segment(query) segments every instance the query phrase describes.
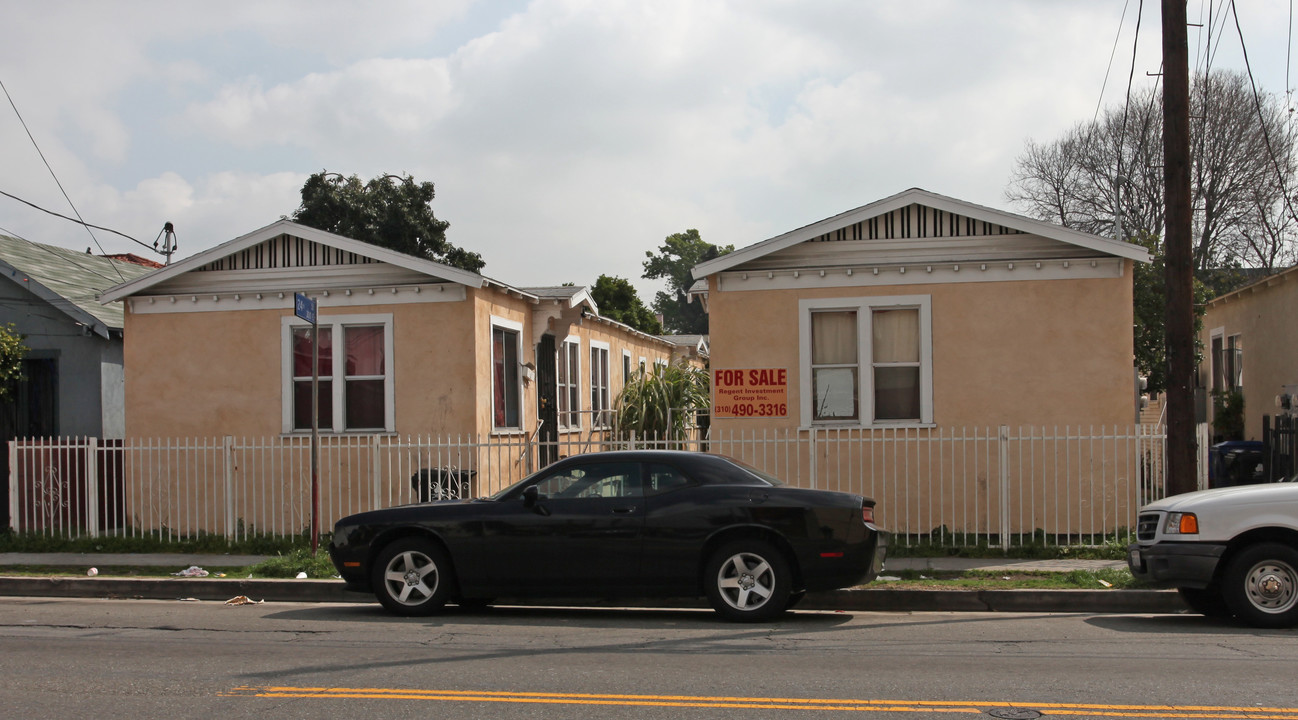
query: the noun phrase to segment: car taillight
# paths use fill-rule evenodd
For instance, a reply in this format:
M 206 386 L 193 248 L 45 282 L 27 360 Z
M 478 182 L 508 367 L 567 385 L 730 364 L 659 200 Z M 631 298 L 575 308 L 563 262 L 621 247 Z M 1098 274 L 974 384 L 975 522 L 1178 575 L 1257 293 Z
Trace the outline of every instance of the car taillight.
M 874 524 L 875 520 L 874 515 L 874 506 L 864 505 L 862 507 L 862 517 L 865 524 Z

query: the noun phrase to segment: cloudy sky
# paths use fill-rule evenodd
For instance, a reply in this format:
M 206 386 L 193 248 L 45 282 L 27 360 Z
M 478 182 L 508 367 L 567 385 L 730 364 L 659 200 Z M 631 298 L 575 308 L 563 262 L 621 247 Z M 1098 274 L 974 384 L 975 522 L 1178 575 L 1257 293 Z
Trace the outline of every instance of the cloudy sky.
M 524 0 L 294 1 L 197 3 L 0 0 L 0 14 L 9 30 L 0 49 L 0 77 L 10 97 L 0 97 L 0 190 L 66 215 L 74 214 L 37 150 L 38 146 L 83 219 L 152 243 L 167 220 L 175 224 L 182 258 L 268 224 L 296 209 L 305 177 L 321 169 L 367 178 L 386 173 L 408 173 L 436 184 L 435 214 L 450 223 L 449 240 L 484 255 L 485 274 L 512 285 L 591 284 L 602 273 L 633 279 L 648 302 L 658 284 L 640 280 L 644 255 L 671 233 L 697 227 L 706 241 L 741 247 L 915 186 L 1002 209 L 1009 173 L 1027 138 L 1049 141 L 1106 105 L 1121 103 L 1131 69 L 1138 0 L 841 0 Z M 1237 10 L 1253 74 L 1261 88 L 1282 94 L 1288 85 L 1289 3 L 1251 0 Z M 0 230 L 36 241 L 82 249 L 95 243 L 85 229 L 0 195 Z M 1158 2 L 1145 2 L 1135 69 L 1136 84 L 1149 84 L 1161 58 Z M 1245 67 L 1230 8 L 1213 22 L 1213 67 Z M 105 252 L 153 253 L 115 234 L 94 232 Z M 1191 63 L 1203 65 L 1206 29 L 1190 28 Z M 1207 22 L 1209 0 L 1189 0 L 1191 22 Z

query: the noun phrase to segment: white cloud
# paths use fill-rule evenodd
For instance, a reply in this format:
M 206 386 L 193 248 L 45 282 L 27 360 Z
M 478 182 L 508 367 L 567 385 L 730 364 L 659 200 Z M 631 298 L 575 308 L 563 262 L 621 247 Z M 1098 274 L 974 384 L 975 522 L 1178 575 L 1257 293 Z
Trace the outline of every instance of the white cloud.
M 1029 137 L 1047 141 L 1095 112 L 1123 3 L 1075 0 L 978 3 L 950 0 L 893 3 L 708 0 L 537 0 L 505 6 L 461 0 L 357 3 L 336 1 L 194 5 L 127 0 L 116 3 L 20 3 L 6 16 L 25 29 L 0 46 L 0 74 L 87 220 L 154 237 L 164 220 L 176 223 L 183 255 L 244 234 L 296 209 L 301 181 L 320 168 L 363 176 L 402 171 L 437 183 L 436 213 L 451 223 L 451 241 L 484 253 L 488 274 L 518 285 L 592 281 L 603 272 L 638 280 L 644 255 L 670 233 L 696 226 L 710 242 L 745 245 L 916 185 L 997 207 L 1014 158 Z M 10 113 L 0 112 L 0 188 L 46 203 L 63 202 Z M 1279 90 L 1288 7 L 1270 0 L 1240 9 L 1256 72 L 1263 86 Z M 0 199 L 0 225 L 74 247 L 85 242 L 84 231 Z M 1105 90 L 1105 104 L 1121 100 L 1130 66 L 1132 9 Z M 1147 14 L 1135 81 L 1146 85 L 1158 64 L 1157 13 Z M 1236 66 L 1228 35 L 1218 62 Z

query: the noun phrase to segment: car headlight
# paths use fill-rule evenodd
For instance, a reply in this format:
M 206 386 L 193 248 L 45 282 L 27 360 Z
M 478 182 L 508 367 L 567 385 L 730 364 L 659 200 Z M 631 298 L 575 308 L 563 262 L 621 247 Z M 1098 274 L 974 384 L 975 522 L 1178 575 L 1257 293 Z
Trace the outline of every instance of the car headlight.
M 1168 514 L 1164 529 L 1164 533 L 1168 535 L 1183 534 L 1198 534 L 1199 530 L 1197 522 L 1197 517 L 1194 513 L 1182 512 L 1174 512 Z

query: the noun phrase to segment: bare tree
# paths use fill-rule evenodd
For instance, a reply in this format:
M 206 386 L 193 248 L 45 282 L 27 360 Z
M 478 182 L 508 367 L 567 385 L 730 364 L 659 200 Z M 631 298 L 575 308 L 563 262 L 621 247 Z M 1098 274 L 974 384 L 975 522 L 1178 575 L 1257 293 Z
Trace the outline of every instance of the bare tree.
M 1290 200 L 1295 182 L 1294 140 L 1282 103 L 1273 95 L 1254 91 L 1247 75 L 1224 71 L 1195 78 L 1192 89 L 1191 132 L 1195 251 L 1195 266 L 1198 271 L 1239 264 L 1274 270 L 1294 261 L 1297 225 Z M 1120 218 L 1122 239 L 1164 236 L 1161 93 L 1152 87 L 1134 94 L 1126 107 L 1109 107 L 1098 120 L 1078 125 L 1048 145 L 1029 140 L 1016 162 L 1006 194 L 1008 200 L 1036 217 L 1095 234 L 1114 236 Z

